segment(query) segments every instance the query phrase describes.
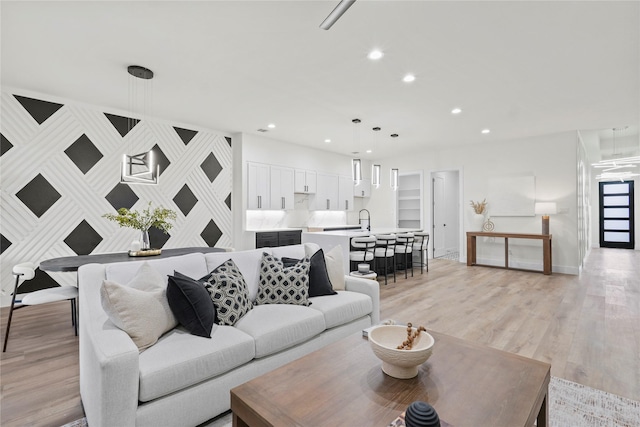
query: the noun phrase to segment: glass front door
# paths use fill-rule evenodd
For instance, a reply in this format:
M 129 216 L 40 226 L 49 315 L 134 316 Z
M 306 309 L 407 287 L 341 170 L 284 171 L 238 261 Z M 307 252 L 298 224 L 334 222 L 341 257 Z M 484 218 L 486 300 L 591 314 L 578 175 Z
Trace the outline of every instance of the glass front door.
M 619 182 L 599 182 L 600 241 L 600 247 L 634 249 L 634 181 L 627 181 Z

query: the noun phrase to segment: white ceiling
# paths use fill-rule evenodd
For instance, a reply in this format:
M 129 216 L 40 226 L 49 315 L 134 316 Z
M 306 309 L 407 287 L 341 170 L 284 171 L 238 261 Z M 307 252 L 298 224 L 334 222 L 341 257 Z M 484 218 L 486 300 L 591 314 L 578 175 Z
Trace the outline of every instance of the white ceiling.
M 277 125 L 264 136 L 342 153 L 372 149 L 364 158 L 388 157 L 404 151 L 513 139 L 572 130 L 597 130 L 628 126 L 637 133 L 640 116 L 640 1 L 587 1 L 357 1 L 328 32 L 318 26 L 339 1 L 158 1 L 154 2 L 78 1 L 13 2 L 1 1 L 1 85 L 23 89 L 130 112 L 127 65 L 138 64 L 154 70 L 153 95 L 148 111 L 162 119 L 224 131 L 253 133 L 273 122 Z M 365 56 L 374 47 L 386 54 L 374 63 Z M 417 80 L 409 85 L 400 81 L 405 73 L 414 73 Z M 464 109 L 457 117 L 449 113 L 454 106 Z M 363 121 L 359 126 L 350 122 L 356 117 Z M 487 136 L 479 132 L 486 127 L 492 130 Z M 383 129 L 374 135 L 374 125 Z

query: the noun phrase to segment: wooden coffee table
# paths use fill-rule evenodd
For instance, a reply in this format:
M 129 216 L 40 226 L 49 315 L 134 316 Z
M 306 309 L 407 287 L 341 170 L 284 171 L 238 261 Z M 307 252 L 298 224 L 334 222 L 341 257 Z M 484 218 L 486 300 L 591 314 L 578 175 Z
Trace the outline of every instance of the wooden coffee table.
M 382 372 L 380 360 L 375 357 L 367 340 L 358 335 L 348 337 L 231 390 L 231 409 L 233 413 L 233 426 L 243 427 L 282 426 L 387 426 L 413 401 L 420 400 L 430 403 L 438 413 L 441 420 L 452 426 L 499 427 L 532 426 L 537 418 L 537 427 L 548 426 L 548 412 L 547 397 L 550 374 L 549 364 L 434 332 L 428 331 L 436 340 L 432 356 L 421 366 L 417 377 L 406 380 L 393 379 Z

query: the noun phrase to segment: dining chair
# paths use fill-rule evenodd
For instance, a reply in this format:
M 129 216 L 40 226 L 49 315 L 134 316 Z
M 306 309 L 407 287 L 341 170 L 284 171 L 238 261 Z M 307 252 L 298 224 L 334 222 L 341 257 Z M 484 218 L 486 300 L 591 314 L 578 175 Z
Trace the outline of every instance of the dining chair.
M 401 255 L 401 257 L 395 259 L 397 263 L 400 259 L 403 263 L 403 265 L 405 272 L 405 280 L 407 277 L 407 271 L 409 266 L 409 262 L 411 262 L 411 274 L 412 278 L 414 275 L 412 259 L 411 259 L 413 251 L 413 244 L 416 236 L 412 233 L 397 233 L 396 236 L 396 240 L 395 253 Z
M 430 236 L 428 232 L 421 231 L 417 232 L 414 232 L 415 238 L 413 245 L 413 252 L 419 252 L 420 260 L 421 274 L 423 274 L 425 266 L 428 273 L 428 257 L 427 252 L 429 240 Z
M 375 260 L 374 254 L 374 250 L 376 243 L 376 236 L 358 236 L 356 237 L 352 237 L 351 244 L 352 249 L 349 253 L 349 257 L 352 271 L 354 263 L 356 264 L 355 269 L 357 271 L 357 263 L 368 263 Z
M 388 281 L 389 267 L 388 262 L 391 261 L 391 265 L 393 269 L 394 283 L 396 282 L 395 253 L 396 237 L 390 234 L 388 235 L 376 235 L 376 246 L 374 252 L 375 263 L 379 270 L 380 267 L 379 260 L 384 260 L 384 266 L 385 284 L 386 286 Z
M 60 301 L 70 300 L 71 304 L 71 312 L 72 324 L 75 329 L 75 334 L 77 337 L 77 319 L 76 302 L 78 295 L 78 289 L 73 286 L 62 286 L 43 289 L 23 294 L 18 294 L 20 284 L 32 279 L 35 277 L 36 264 L 29 262 L 14 265 L 12 272 L 15 277 L 15 282 L 4 341 L 3 352 L 6 352 L 12 318 L 14 310 L 28 306 Z

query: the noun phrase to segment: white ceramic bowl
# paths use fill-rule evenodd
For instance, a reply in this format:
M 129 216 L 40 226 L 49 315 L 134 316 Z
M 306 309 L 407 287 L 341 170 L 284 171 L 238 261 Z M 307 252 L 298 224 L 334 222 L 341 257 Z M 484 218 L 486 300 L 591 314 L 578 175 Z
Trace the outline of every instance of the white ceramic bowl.
M 404 342 L 407 338 L 407 326 L 397 325 L 380 325 L 369 331 L 368 337 L 372 350 L 377 357 L 382 360 L 382 369 L 386 374 L 395 378 L 405 379 L 417 376 L 418 372 L 418 367 L 430 357 L 435 340 L 431 335 L 422 330 L 414 340 L 412 350 L 402 350 L 395 348 Z M 415 333 L 416 329 L 414 326 L 413 330 Z

